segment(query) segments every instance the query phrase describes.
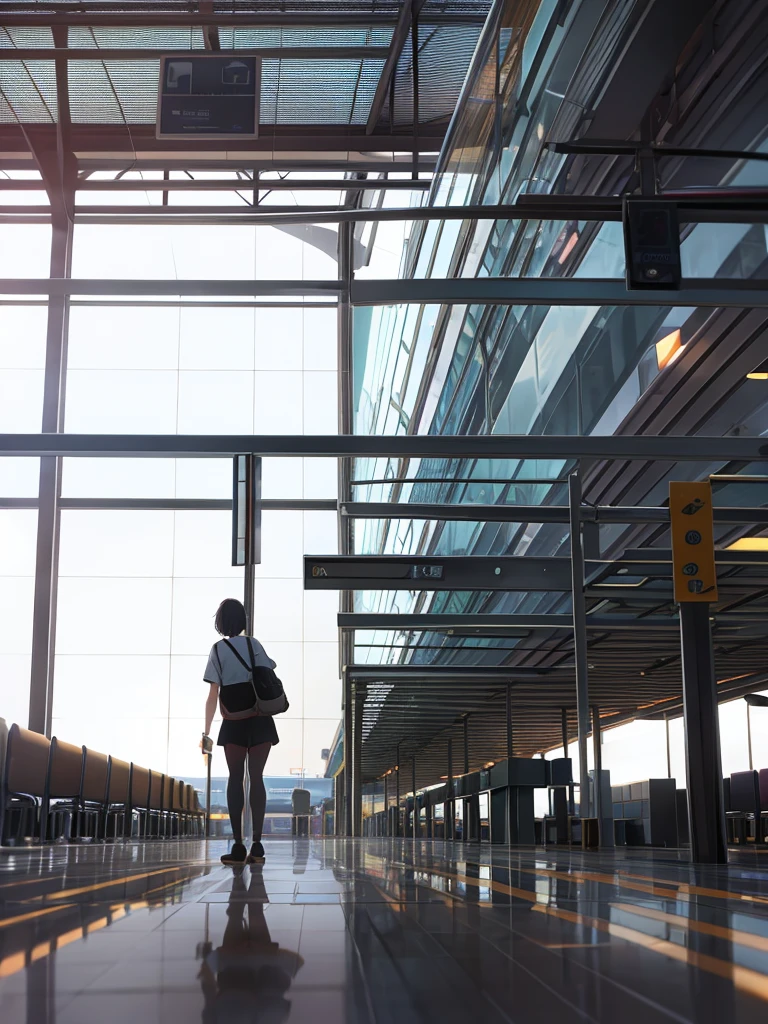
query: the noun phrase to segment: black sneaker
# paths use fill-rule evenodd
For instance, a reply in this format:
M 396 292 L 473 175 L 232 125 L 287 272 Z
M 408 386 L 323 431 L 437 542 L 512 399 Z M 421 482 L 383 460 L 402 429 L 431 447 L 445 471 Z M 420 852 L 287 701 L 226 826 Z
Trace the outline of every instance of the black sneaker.
M 253 864 L 261 864 L 265 862 L 265 855 L 263 846 L 261 842 L 254 842 L 248 857 L 248 863 Z
M 247 849 L 242 842 L 234 844 L 230 852 L 221 857 L 221 862 L 226 865 L 241 865 L 245 864 L 248 858 Z

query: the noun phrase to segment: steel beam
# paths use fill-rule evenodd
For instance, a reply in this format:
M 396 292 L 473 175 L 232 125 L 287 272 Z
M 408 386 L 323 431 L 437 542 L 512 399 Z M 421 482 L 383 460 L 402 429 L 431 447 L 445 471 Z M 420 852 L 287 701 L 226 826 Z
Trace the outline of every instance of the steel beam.
M 444 304 L 627 306 L 646 305 L 660 307 L 698 306 L 705 307 L 768 308 L 768 289 L 760 289 L 755 281 L 688 281 L 679 291 L 665 290 L 628 291 L 623 281 L 575 279 L 461 278 L 415 280 L 356 280 L 351 282 L 350 299 L 352 305 Z M 341 280 L 241 280 L 235 281 L 205 280 L 43 279 L 5 279 L 0 282 L 0 294 L 19 295 L 133 295 L 208 296 L 311 295 L 336 295 L 344 288 Z M 292 214 L 263 218 L 254 213 L 247 222 L 281 225 L 292 221 Z M 317 223 L 311 213 L 299 216 L 299 223 Z M 355 219 L 341 216 L 337 220 Z
M 341 515 L 362 519 L 420 519 L 444 521 L 545 523 L 567 523 L 571 520 L 568 506 L 500 504 L 493 505 L 465 503 L 452 504 L 405 502 L 345 502 L 340 505 Z M 580 511 L 581 523 L 620 524 L 669 524 L 669 509 L 664 507 L 583 506 Z M 764 507 L 754 508 L 723 507 L 713 509 L 715 522 L 722 524 L 743 524 L 768 525 L 768 509 Z
M 685 280 L 679 290 L 652 289 L 629 291 L 623 280 L 559 278 L 455 278 L 433 279 L 357 280 L 352 285 L 352 305 L 440 304 L 444 305 L 487 304 L 497 305 L 707 307 L 768 308 L 768 290 L 755 281 Z
M 98 11 L 84 10 L 81 4 L 64 5 L 58 4 L 52 9 L 36 3 L 25 6 L 21 3 L 14 3 L 15 10 L 3 14 L 2 22 L 5 27 L 36 27 L 47 28 L 55 25 L 121 28 L 160 28 L 216 26 L 220 28 L 273 28 L 284 27 L 292 29 L 312 27 L 362 28 L 395 25 L 394 13 L 380 12 L 333 12 L 273 13 L 222 11 L 212 13 L 183 11 L 157 11 L 157 4 L 149 4 L 143 9 L 137 6 L 125 11 Z M 430 25 L 482 26 L 486 19 L 485 14 L 468 11 L 451 13 L 431 12 L 427 20 Z
M 91 48 L 57 48 L 55 52 L 48 48 L 18 47 L 2 47 L 0 51 L 0 62 L 7 60 L 30 62 L 48 61 L 55 57 L 73 61 L 111 62 L 158 61 L 163 56 L 173 59 L 186 59 L 205 55 L 201 50 L 159 50 L 155 48 L 126 47 L 122 48 L 95 47 Z M 330 62 L 338 60 L 372 60 L 385 61 L 389 53 L 389 47 L 371 46 L 356 46 L 316 47 L 307 46 L 303 47 L 264 47 L 225 49 L 218 51 L 222 57 L 235 58 L 258 57 L 265 60 L 289 60 Z
M 411 23 L 411 15 L 413 0 L 403 0 L 390 44 L 388 55 L 381 72 L 370 110 L 366 126 L 366 133 L 370 134 L 374 131 L 379 119 L 390 88 L 390 83 L 393 79 L 398 63 L 407 39 Z
M 542 201 L 538 207 L 498 206 L 413 207 L 393 208 L 376 207 L 353 209 L 313 207 L 311 211 L 276 212 L 266 208 L 252 214 L 253 222 L 261 224 L 332 224 L 346 222 L 387 222 L 509 220 L 558 220 L 562 214 Z M 210 167 L 221 172 L 223 161 L 228 160 L 233 170 L 253 167 L 289 169 L 308 167 L 318 173 L 324 166 L 320 159 L 300 162 L 288 160 L 285 154 L 293 152 L 334 153 L 342 147 L 353 153 L 369 150 L 371 146 L 359 146 L 355 136 L 344 139 L 307 140 L 303 149 L 299 140 L 271 138 L 271 153 L 280 147 L 281 156 L 267 163 L 253 155 L 264 149 L 256 139 L 247 159 L 225 154 L 217 161 L 208 161 Z M 387 171 L 416 164 L 416 171 L 431 171 L 435 163 L 428 150 L 439 146 L 440 140 L 428 135 L 419 137 L 425 152 L 414 153 L 412 137 L 367 137 L 378 141 L 376 152 L 386 152 L 392 156 L 386 162 L 330 161 L 328 169 Z M 116 207 L 113 213 L 101 211 L 94 207 L 80 206 L 77 215 L 83 223 L 140 223 L 139 216 L 151 217 L 153 222 L 179 220 L 181 213 L 177 207 Z M 691 223 L 768 223 L 768 208 L 764 205 L 759 209 L 722 205 L 713 209 L 690 209 L 685 213 Z M 183 168 L 192 161 L 196 165 L 188 170 L 204 169 L 198 148 L 195 154 L 182 155 L 175 161 L 169 156 L 153 161 L 146 156 L 130 166 L 138 170 Z M 87 158 L 81 148 L 80 167 L 95 170 L 124 169 L 125 160 Z M 202 223 L 215 214 L 229 224 L 239 208 L 217 207 L 212 214 L 197 206 L 198 215 L 192 223 Z M 755 280 L 717 279 L 717 285 L 721 290 L 740 289 L 756 294 Z M 536 279 L 540 284 L 561 285 L 565 282 L 575 286 L 585 278 Z M 619 219 L 594 212 L 583 219 L 599 222 Z M 436 279 L 409 279 L 414 289 Z M 493 279 L 465 278 L 463 283 L 486 281 L 493 285 Z M 105 140 L 103 153 L 122 152 L 120 148 L 108 147 Z M 367 294 L 364 286 L 374 286 L 376 281 L 360 282 L 361 293 Z M 13 161 L 0 159 L 0 165 L 9 169 L 15 166 Z M 28 207 L 18 206 L 19 217 L 31 213 Z M 632 292 L 640 305 L 645 291 Z M 651 296 L 664 296 L 665 290 L 650 291 Z M 498 282 L 514 283 L 516 278 L 501 278 Z M 412 179 L 417 190 L 424 187 L 418 179 Z M 698 282 L 699 288 L 707 288 L 707 282 Z M 571 211 L 571 217 L 580 216 L 577 211 Z
M 589 731 L 589 680 L 586 631 L 586 610 L 584 580 L 584 560 L 579 512 L 582 494 L 580 473 L 576 472 L 569 477 L 569 491 L 571 515 L 570 526 L 573 626 L 575 661 L 577 719 L 580 780 L 580 817 L 589 817 L 590 809 L 589 779 L 587 757 L 587 738 Z
M 60 297 L 72 295 L 112 296 L 149 295 L 193 296 L 198 295 L 212 296 L 227 295 L 233 296 L 286 295 L 335 295 L 342 289 L 342 282 L 337 280 L 314 281 L 282 280 L 259 281 L 249 280 L 234 281 L 190 280 L 169 281 L 153 280 L 68 279 L 56 277 L 47 279 L 0 279 L 0 294 L 20 295 L 29 294 Z
M 0 454 L 22 456 L 60 455 L 64 456 L 185 457 L 224 457 L 251 452 L 265 457 L 476 458 L 557 460 L 586 459 L 716 462 L 768 460 L 768 439 L 761 437 L 691 437 L 624 435 L 589 436 L 527 435 L 348 435 L 171 435 L 8 433 L 0 435 Z
M 549 628 L 572 629 L 572 619 L 571 615 L 523 614 L 502 615 L 486 614 L 451 614 L 429 613 L 414 614 L 366 613 L 343 613 L 338 615 L 338 626 L 342 629 L 379 630 L 404 632 L 411 631 L 438 631 L 450 633 L 455 630 L 464 632 L 468 630 L 485 630 L 503 632 L 509 630 L 523 631 L 538 628 Z
M 183 178 L 166 180 L 125 178 L 110 180 L 84 178 L 77 180 L 76 192 L 187 192 L 232 191 L 257 188 L 261 192 L 284 191 L 319 191 L 396 190 L 409 191 L 428 190 L 431 185 L 431 179 L 395 179 L 370 177 L 365 179 L 297 179 L 293 178 L 273 179 L 197 179 Z M 42 191 L 45 187 L 42 181 L 30 179 L 0 179 L 0 191 Z M 81 206 L 80 210 L 86 213 L 89 208 Z
M 438 687 L 442 684 L 456 683 L 469 685 L 473 681 L 491 683 L 498 686 L 513 685 L 521 681 L 562 682 L 574 682 L 574 669 L 525 668 L 514 666 L 453 666 L 427 665 L 421 666 L 390 664 L 376 665 L 354 664 L 346 667 L 351 679 L 361 682 L 413 682 L 422 684 L 425 688 Z
M 527 556 L 523 557 L 453 556 L 448 557 L 351 555 L 347 556 L 304 555 L 304 590 L 398 590 L 565 591 L 570 589 L 570 566 L 567 558 Z

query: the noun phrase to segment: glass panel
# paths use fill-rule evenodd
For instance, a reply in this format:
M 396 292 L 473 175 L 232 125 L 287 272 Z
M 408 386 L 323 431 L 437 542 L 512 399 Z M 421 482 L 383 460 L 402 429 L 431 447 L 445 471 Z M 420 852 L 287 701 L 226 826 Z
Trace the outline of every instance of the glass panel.
M 30 498 L 37 497 L 39 490 L 39 460 L 35 458 L 11 457 L 0 457 L 0 497 L 21 497 Z
M 34 574 L 37 532 L 37 512 L 33 510 L 0 510 L 0 637 L 0 715 L 9 725 L 14 722 L 26 727 L 28 723 L 34 594 Z

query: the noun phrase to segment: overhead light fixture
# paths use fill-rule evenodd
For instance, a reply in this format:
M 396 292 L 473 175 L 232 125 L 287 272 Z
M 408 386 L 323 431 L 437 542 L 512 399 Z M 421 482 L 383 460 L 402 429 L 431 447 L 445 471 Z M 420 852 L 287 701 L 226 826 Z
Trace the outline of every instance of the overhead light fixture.
M 659 371 L 663 370 L 677 359 L 683 350 L 684 347 L 682 343 L 680 329 L 676 329 L 656 343 L 656 352 L 657 364 Z
M 768 537 L 761 537 L 744 537 L 737 540 L 728 546 L 726 550 L 735 551 L 741 551 L 764 552 L 768 551 Z
M 761 364 L 754 368 L 753 371 L 746 374 L 746 379 L 751 380 L 764 381 L 768 380 L 768 359 Z

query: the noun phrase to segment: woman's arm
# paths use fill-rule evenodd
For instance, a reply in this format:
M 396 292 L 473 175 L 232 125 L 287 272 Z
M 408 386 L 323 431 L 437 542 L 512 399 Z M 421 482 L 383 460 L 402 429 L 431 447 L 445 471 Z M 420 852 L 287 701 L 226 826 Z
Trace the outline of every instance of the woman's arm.
M 204 731 L 205 735 L 209 735 L 213 720 L 216 711 L 218 699 L 218 692 L 219 688 L 217 683 L 211 683 L 205 707 L 205 724 Z

